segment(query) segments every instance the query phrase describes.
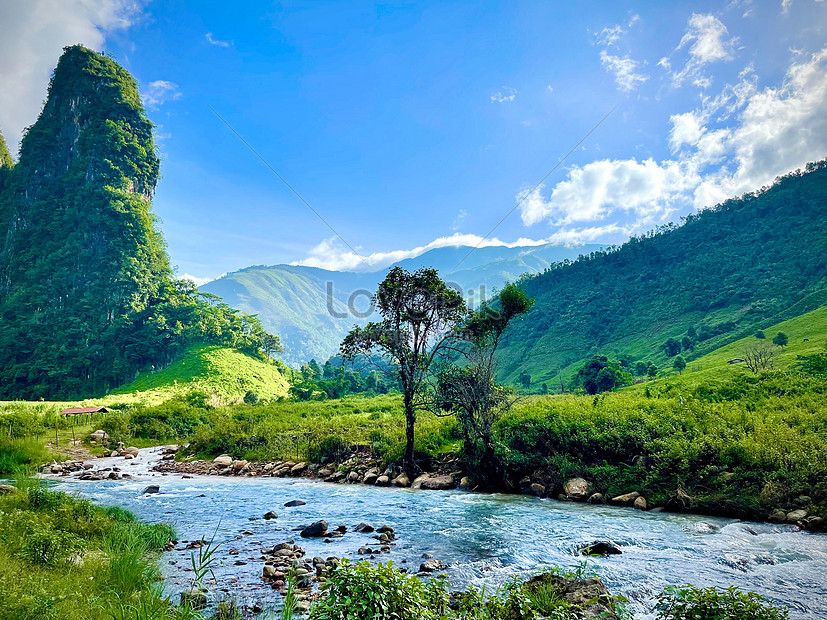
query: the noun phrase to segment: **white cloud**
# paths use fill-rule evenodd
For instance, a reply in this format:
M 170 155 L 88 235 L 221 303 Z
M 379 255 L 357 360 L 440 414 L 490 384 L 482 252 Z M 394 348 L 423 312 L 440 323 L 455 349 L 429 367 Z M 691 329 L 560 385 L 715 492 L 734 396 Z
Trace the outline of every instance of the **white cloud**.
M 230 47 L 233 43 L 230 41 L 221 40 L 214 38 L 212 31 L 206 34 L 206 40 L 211 44 L 215 46 L 224 47 Z
M 733 60 L 737 38 L 730 38 L 726 26 L 716 17 L 710 14 L 699 14 L 695 13 L 689 18 L 687 30 L 675 51 L 688 48 L 688 59 L 682 70 L 672 75 L 674 86 L 679 86 L 686 80 L 691 80 L 693 84 L 701 88 L 710 88 L 712 79 L 702 73 L 702 68 L 711 63 Z M 670 60 L 665 58 L 658 63 L 669 71 L 671 67 Z
M 11 150 L 15 151 L 21 137 L 23 128 L 35 122 L 42 106 L 50 76 L 64 47 L 79 43 L 94 49 L 101 49 L 108 33 L 129 27 L 138 15 L 143 3 L 138 0 L 28 0 L 19 2 L 0 2 L 0 129 L 4 134 Z
M 601 32 L 597 33 L 596 38 L 596 42 L 602 45 L 611 46 L 616 44 L 624 33 L 624 29 L 619 25 L 615 25 L 610 27 L 604 27 Z
M 605 49 L 600 52 L 601 63 L 606 71 L 614 75 L 615 81 L 620 89 L 627 92 L 632 90 L 649 79 L 648 75 L 638 72 L 639 63 L 627 56 L 623 57 L 611 55 Z
M 204 277 L 199 277 L 186 273 L 182 275 L 181 274 L 180 279 L 187 280 L 193 282 L 197 287 L 201 286 L 218 278 Z
M 826 48 L 802 61 L 796 60 L 788 69 L 781 86 L 759 89 L 755 74 L 750 67 L 741 72 L 738 83 L 725 86 L 717 96 L 703 98 L 700 108 L 671 116 L 669 138 L 673 158 L 657 162 L 651 159 L 602 160 L 571 168 L 565 180 L 558 183 L 548 193 L 543 186 L 526 196 L 520 207 L 523 223 L 530 226 L 544 220 L 557 229 L 549 240 L 594 240 L 603 235 L 641 231 L 667 220 L 677 209 L 704 208 L 771 184 L 776 177 L 827 157 L 827 52 Z M 622 216 L 625 224 L 616 223 Z
M 516 247 L 545 245 L 548 241 L 522 238 L 510 243 L 502 241 L 496 238 L 484 239 L 480 235 L 456 233 L 450 236 L 438 238 L 426 245 L 407 250 L 400 250 L 372 253 L 361 257 L 343 246 L 337 238 L 326 239 L 310 250 L 309 255 L 306 259 L 290 264 L 317 267 L 330 270 L 355 271 L 369 271 L 381 269 L 401 260 L 415 257 L 435 248 L 464 246 L 477 247 Z
M 177 84 L 173 82 L 162 80 L 158 80 L 149 83 L 143 94 L 143 100 L 145 105 L 150 108 L 156 108 L 167 102 L 180 99 L 182 95 Z
M 517 91 L 516 89 L 509 87 L 503 87 L 501 90 L 495 93 L 490 96 L 490 101 L 493 103 L 501 103 L 514 101 L 516 97 Z
M 455 231 L 459 229 L 464 221 L 468 217 L 469 213 L 466 209 L 460 209 L 451 226 L 450 229 Z

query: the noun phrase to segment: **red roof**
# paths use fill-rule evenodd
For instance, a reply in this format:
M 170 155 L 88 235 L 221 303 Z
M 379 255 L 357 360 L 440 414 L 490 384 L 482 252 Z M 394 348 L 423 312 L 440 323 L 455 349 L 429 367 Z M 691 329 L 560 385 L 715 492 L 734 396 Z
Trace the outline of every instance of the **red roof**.
M 70 415 L 92 413 L 104 412 L 108 412 L 107 408 L 101 407 L 86 407 L 82 408 L 68 408 L 60 412 L 61 415 Z

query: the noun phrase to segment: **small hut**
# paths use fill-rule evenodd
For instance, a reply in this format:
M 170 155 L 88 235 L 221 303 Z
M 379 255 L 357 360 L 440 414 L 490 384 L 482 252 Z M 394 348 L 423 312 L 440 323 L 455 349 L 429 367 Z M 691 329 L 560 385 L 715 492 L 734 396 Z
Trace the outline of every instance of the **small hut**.
M 79 415 L 99 413 L 106 413 L 109 411 L 104 407 L 85 407 L 81 408 L 68 408 L 63 410 L 58 413 L 61 415 Z

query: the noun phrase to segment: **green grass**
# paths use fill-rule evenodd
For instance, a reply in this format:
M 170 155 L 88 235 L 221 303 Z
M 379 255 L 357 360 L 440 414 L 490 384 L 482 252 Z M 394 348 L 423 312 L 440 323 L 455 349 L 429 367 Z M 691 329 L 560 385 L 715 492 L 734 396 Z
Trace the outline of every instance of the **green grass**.
M 142 373 L 132 382 L 119 388 L 101 402 L 107 403 L 124 402 L 137 400 L 144 403 L 159 403 L 178 395 L 193 391 L 198 391 L 217 398 L 222 402 L 240 401 L 248 391 L 256 392 L 260 398 L 268 400 L 287 396 L 289 382 L 280 366 L 251 357 L 233 349 L 204 345 L 191 348 L 184 357 L 163 370 L 150 373 Z
M 175 533 L 167 524 L 152 525 L 136 521 L 130 513 L 119 509 L 104 509 L 84 500 L 46 489 L 40 482 L 29 479 L 18 479 L 18 492 L 0 497 L 0 620 L 101 620 L 115 618 L 120 610 L 140 604 L 153 604 L 165 611 L 157 618 L 175 618 L 175 611 L 154 591 L 154 582 L 157 577 L 156 554 Z

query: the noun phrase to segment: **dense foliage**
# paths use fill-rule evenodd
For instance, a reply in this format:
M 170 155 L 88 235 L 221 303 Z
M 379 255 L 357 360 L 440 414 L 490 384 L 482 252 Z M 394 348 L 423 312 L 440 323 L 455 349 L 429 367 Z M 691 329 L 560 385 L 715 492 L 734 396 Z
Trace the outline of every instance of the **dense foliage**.
M 659 597 L 656 609 L 659 613 L 658 620 L 785 620 L 789 617 L 787 610 L 776 607 L 762 597 L 753 593 L 746 593 L 733 588 L 722 590 L 711 588 L 702 589 L 691 586 L 667 588 Z
M 166 366 L 194 342 L 222 343 L 257 355 L 260 349 L 278 350 L 278 340 L 265 333 L 257 319 L 234 311 L 214 297 L 200 295 L 190 283 L 173 278 L 162 237 L 156 227 L 150 201 L 160 171 L 153 141 L 153 129 L 143 110 L 134 78 L 112 60 L 80 46 L 66 48 L 52 77 L 46 104 L 36 123 L 25 132 L 18 163 L 4 172 L 0 188 L 0 398 L 70 398 L 103 393 L 134 377 L 138 370 Z
M 560 381 L 549 381 L 563 370 L 568 379 L 583 360 L 595 353 L 627 353 L 640 360 L 666 366 L 666 357 L 682 353 L 686 336 L 691 349 L 683 355 L 689 361 L 721 345 L 783 320 L 823 305 L 827 264 L 827 219 L 824 215 L 824 197 L 827 192 L 827 162 L 820 162 L 785 176 L 770 187 L 686 217 L 681 226 L 667 225 L 609 250 L 587 254 L 573 262 L 563 261 L 537 276 L 524 278 L 519 284 L 537 302 L 526 319 L 506 337 L 500 358 L 502 374 L 515 383 L 520 372 L 527 372 L 538 385 L 546 380 L 554 388 Z M 792 306 L 791 315 L 782 315 Z

